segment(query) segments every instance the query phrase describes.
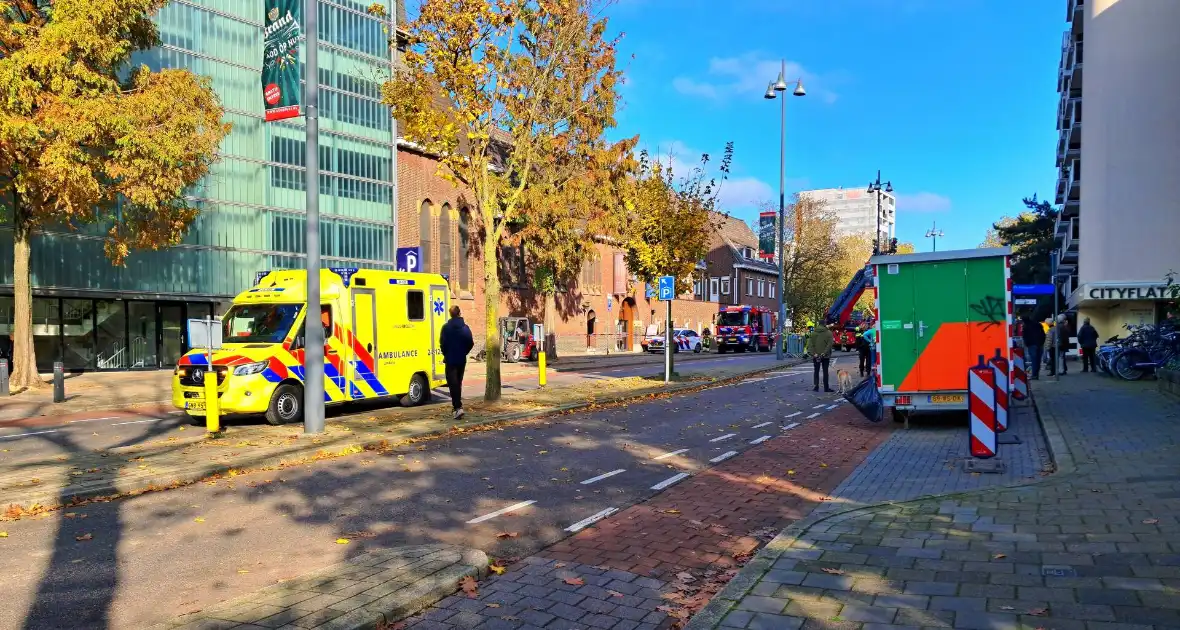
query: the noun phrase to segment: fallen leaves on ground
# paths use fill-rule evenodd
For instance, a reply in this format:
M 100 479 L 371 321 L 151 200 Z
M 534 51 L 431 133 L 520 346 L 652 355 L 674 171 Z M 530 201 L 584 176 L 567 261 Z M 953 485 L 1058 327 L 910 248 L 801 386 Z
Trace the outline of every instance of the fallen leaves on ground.
M 484 605 L 489 608 L 500 608 L 502 604 L 492 602 L 488 602 Z
M 626 596 L 623 593 L 612 590 L 607 590 L 607 593 L 612 597 L 621 598 Z
M 8 532 L 4 531 L 0 531 L 0 538 L 8 538 L 9 536 Z
M 689 584 L 696 581 L 697 578 L 691 574 L 687 572 L 681 572 L 676 574 L 677 579 L 682 583 Z
M 1028 611 L 1028 614 L 1034 616 L 1044 616 L 1048 614 L 1048 610 L 1044 608 L 1037 608 Z
M 662 511 L 667 514 L 676 515 L 680 514 L 682 513 L 678 510 L 674 509 L 668 509 Z
M 494 563 L 489 565 L 489 570 L 493 573 L 497 575 L 501 575 L 505 573 L 506 569 L 504 566 L 495 564 Z
M 196 517 L 194 520 L 194 522 L 199 523 L 203 523 L 205 522 L 205 518 L 201 517 Z
M 571 577 L 563 579 L 567 585 L 580 586 L 585 584 L 584 580 L 578 577 Z
M 994 560 L 999 560 L 1007 558 L 1006 554 L 998 553 L 1000 554 L 995 554 L 993 557 Z
M 501 532 L 497 534 L 497 538 L 503 539 L 507 539 L 516 538 L 519 536 L 519 532 Z
M 345 545 L 350 543 L 350 540 L 347 538 L 343 538 L 343 537 L 335 540 L 336 544 Z
M 80 542 L 85 541 L 89 541 L 93 539 L 93 535 L 91 533 L 87 533 L 82 535 L 75 537 L 75 540 Z
M 1141 522 L 1144 524 L 1157 524 L 1159 523 L 1159 519 L 1155 518 L 1148 518 L 1150 519 L 1145 519 Z
M 827 567 L 821 569 L 823 573 L 834 575 L 844 575 L 845 571 L 838 569 Z
M 459 582 L 459 588 L 470 598 L 476 598 L 478 595 L 478 584 L 472 576 L 464 576 Z

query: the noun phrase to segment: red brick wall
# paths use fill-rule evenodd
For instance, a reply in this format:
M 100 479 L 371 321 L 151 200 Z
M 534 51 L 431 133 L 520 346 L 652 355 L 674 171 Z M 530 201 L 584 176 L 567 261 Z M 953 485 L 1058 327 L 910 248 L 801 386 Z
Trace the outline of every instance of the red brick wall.
M 473 245 L 467 262 L 470 266 L 470 290 L 459 289 L 459 242 L 457 217 L 450 221 L 452 264 L 450 270 L 439 270 L 440 221 L 438 217 L 445 202 L 456 212 L 466 204 L 473 205 L 469 192 L 455 187 L 437 174 L 437 164 L 432 158 L 401 148 L 398 154 L 398 247 L 420 245 L 421 207 L 426 200 L 433 210 L 430 223 L 432 246 L 428 269 L 450 274 L 452 289 L 452 302 L 459 306 L 476 339 L 477 348 L 482 346 L 485 326 L 483 289 L 482 252 Z M 599 276 L 585 287 L 578 283 L 557 293 L 554 333 L 561 336 L 585 336 L 588 311 L 593 310 L 597 318 L 596 332 L 600 334 L 614 333 L 622 310 L 622 300 L 629 296 L 635 300 L 631 328 L 641 333 L 649 323 L 662 323 L 666 318 L 666 307 L 662 302 L 645 299 L 643 283 L 626 283 L 630 290 L 623 294 L 612 294 L 615 284 L 614 254 L 622 250 L 601 243 L 597 247 Z M 531 289 L 506 289 L 502 290 L 499 313 L 503 316 L 529 316 L 536 324 L 543 321 L 544 299 Z M 694 300 L 689 294 L 674 301 L 673 321 L 677 325 L 697 329 L 710 326 L 718 304 Z M 470 228 L 474 240 L 479 228 L 473 216 Z

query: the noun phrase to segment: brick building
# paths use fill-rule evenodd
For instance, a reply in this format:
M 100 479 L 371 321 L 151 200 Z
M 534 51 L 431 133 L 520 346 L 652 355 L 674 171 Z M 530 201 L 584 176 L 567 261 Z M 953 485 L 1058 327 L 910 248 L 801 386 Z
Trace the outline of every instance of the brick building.
M 774 264 L 758 257 L 759 247 L 758 238 L 749 225 L 739 219 L 720 213 L 714 213 L 711 221 L 716 228 L 710 240 L 710 250 L 705 259 L 705 270 L 695 289 L 697 295 L 717 302 L 721 305 L 747 305 L 764 307 L 776 311 L 778 306 L 777 289 L 778 267 Z
M 487 322 L 483 286 L 482 248 L 476 246 L 479 228 L 470 192 L 457 188 L 437 174 L 437 161 L 405 142 L 399 143 L 397 172 L 398 190 L 398 246 L 421 246 L 423 270 L 446 274 L 451 280 L 453 304 L 459 305 L 476 338 L 477 347 L 481 347 Z M 667 310 L 628 272 L 623 251 L 605 242 L 597 245 L 598 256 L 586 263 L 575 285 L 557 293 L 555 315 L 555 331 L 559 352 L 598 351 L 628 351 L 638 349 L 637 340 L 649 324 L 664 325 Z M 501 247 L 502 285 L 499 316 L 527 316 L 535 323 L 543 322 L 544 298 L 532 289 L 527 242 L 518 248 Z M 699 330 L 711 326 L 718 300 L 690 292 L 680 296 L 673 304 L 674 325 Z

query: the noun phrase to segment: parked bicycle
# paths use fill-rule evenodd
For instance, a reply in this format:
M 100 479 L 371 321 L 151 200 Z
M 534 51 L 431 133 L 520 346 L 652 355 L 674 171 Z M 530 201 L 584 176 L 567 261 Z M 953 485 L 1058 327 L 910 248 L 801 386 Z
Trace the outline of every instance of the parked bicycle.
M 1171 328 L 1160 329 L 1150 325 L 1136 326 L 1126 325 L 1129 335 L 1121 339 L 1116 336 L 1110 339 L 1099 349 L 1097 354 L 1098 364 L 1103 373 L 1130 381 L 1139 380 L 1161 368 L 1180 359 L 1180 333 Z

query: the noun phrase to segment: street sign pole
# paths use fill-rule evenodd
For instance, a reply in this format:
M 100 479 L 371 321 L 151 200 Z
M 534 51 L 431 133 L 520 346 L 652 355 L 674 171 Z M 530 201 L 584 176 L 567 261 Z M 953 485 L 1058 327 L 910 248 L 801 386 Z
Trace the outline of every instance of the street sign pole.
M 673 361 L 673 351 L 672 344 L 674 343 L 672 317 L 672 300 L 667 300 L 667 317 L 665 337 L 665 384 L 670 384 L 674 368 Z
M 321 322 L 319 217 L 318 206 L 319 183 L 318 140 L 318 0 L 305 0 L 305 64 L 304 68 L 306 123 L 305 161 L 306 219 L 306 290 L 304 362 L 304 429 L 306 434 L 316 434 L 324 432 L 324 330 Z
M 1060 345 L 1061 330 L 1058 325 L 1059 295 L 1056 284 L 1057 278 L 1057 261 L 1056 256 L 1052 256 L 1050 261 L 1051 265 L 1051 280 L 1053 287 L 1053 291 L 1054 301 L 1052 326 L 1054 327 L 1054 335 L 1053 353 L 1052 357 L 1054 364 L 1054 380 L 1059 381 L 1063 361 L 1060 356 Z

